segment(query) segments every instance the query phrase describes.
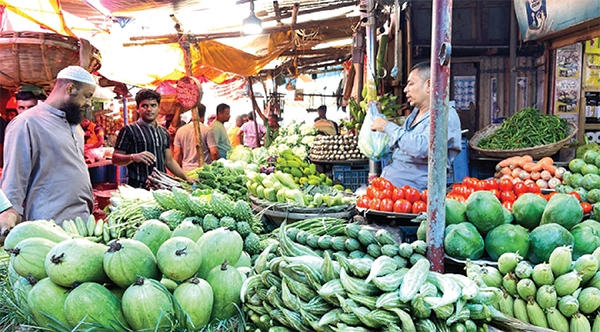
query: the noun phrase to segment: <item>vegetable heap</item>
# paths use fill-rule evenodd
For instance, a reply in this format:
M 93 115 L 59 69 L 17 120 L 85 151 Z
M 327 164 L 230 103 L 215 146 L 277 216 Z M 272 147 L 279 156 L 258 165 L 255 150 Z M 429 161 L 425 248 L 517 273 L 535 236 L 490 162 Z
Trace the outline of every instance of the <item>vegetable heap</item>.
M 6 239 L 5 248 L 10 256 L 7 278 L 15 305 L 41 328 L 60 331 L 83 330 L 114 331 L 170 331 L 176 329 L 199 330 L 212 321 L 226 320 L 238 314 L 236 306 L 241 305 L 239 294 L 244 280 L 251 267 L 251 257 L 242 251 L 244 244 L 243 236 L 231 227 L 220 227 L 213 230 L 204 226 L 208 220 L 195 219 L 184 221 L 172 231 L 166 224 L 156 220 L 149 220 L 140 226 L 133 239 L 121 239 L 112 241 L 106 245 L 69 235 L 54 223 L 42 220 L 22 222 L 11 230 Z M 256 240 L 254 252 L 259 252 L 258 236 Z
M 467 276 L 473 280 L 481 287 L 496 287 L 502 289 L 502 294 L 499 304 L 499 310 L 506 315 L 537 326 L 563 332 L 582 332 L 597 331 L 600 327 L 600 272 L 597 272 L 600 255 L 600 247 L 592 254 L 585 255 L 572 262 L 571 251 L 569 247 L 559 247 L 554 250 L 549 259 L 549 263 L 542 263 L 532 266 L 521 258 L 518 254 L 510 253 L 503 254 L 498 261 L 498 269 L 490 266 L 480 266 L 467 262 Z
M 478 145 L 479 148 L 488 149 L 508 150 L 515 149 L 532 147 L 554 143 L 563 140 L 568 136 L 567 129 L 567 121 L 554 115 L 540 114 L 540 110 L 533 108 L 524 108 L 507 119 L 494 133 L 480 141 Z
M 412 244 L 396 242 L 389 232 L 381 230 L 374 235 L 371 231 L 355 224 L 347 225 L 344 231 L 317 237 L 295 229 L 287 229 L 284 222 L 278 235 L 279 242 L 270 244 L 258 258 L 249 277 L 242 286 L 241 297 L 250 318 L 263 332 L 280 325 L 296 331 L 404 331 L 408 332 L 445 331 L 476 332 L 479 325 L 502 313 L 493 308 L 502 296 L 501 289 L 494 287 L 479 288 L 470 278 L 453 274 L 441 274 L 429 271 L 430 263 L 425 257 L 426 245 L 422 240 Z
M 225 167 L 224 163 L 220 161 L 214 161 L 212 164 L 203 166 L 202 168 L 191 171 L 187 173 L 190 177 L 198 179 L 198 182 L 193 186 L 197 189 L 206 190 L 216 189 L 227 194 L 232 200 L 248 200 L 248 191 L 244 186 L 247 180 L 244 174 L 244 167 L 237 167 L 233 168 Z
M 578 158 L 573 159 L 569 164 L 569 171 L 564 172 L 563 177 L 565 184 L 564 186 L 557 186 L 556 190 L 565 193 L 570 193 L 574 191 L 578 193 L 582 202 L 588 202 L 592 204 L 600 202 L 600 168 L 597 166 L 600 165 L 600 153 L 594 150 L 589 150 L 584 154 L 582 159 Z
M 341 160 L 364 159 L 366 158 L 364 157 L 358 148 L 358 137 L 349 133 L 348 135 L 325 136 L 321 135 L 317 136 L 311 149 L 310 154 L 311 160 Z
M 505 159 L 500 162 L 496 165 L 496 172 L 494 176 L 499 181 L 506 178 L 516 183 L 522 181 L 526 185 L 533 182 L 542 189 L 553 189 L 562 183 L 562 176 L 567 169 L 554 166 L 554 161 L 551 157 L 546 157 L 534 163 L 533 158 L 528 155 L 522 157 L 518 156 Z
M 317 130 L 312 126 L 305 124 L 299 124 L 294 121 L 292 121 L 289 125 L 281 127 L 279 130 L 279 135 L 268 149 L 269 155 L 273 156 L 275 155 L 279 155 L 285 150 L 291 150 L 294 154 L 298 156 L 303 160 L 307 158 L 310 148 L 313 144 Z

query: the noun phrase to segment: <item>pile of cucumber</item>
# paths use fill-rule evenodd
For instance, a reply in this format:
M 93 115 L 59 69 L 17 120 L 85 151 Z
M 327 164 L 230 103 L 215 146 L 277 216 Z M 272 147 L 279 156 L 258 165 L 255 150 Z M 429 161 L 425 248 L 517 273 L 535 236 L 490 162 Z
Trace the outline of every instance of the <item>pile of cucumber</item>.
M 483 267 L 473 264 L 467 264 L 467 276 L 481 286 L 490 286 L 502 289 L 503 295 L 498 305 L 498 309 L 506 315 L 537 326 L 551 329 L 562 332 L 581 332 L 600 331 L 600 272 L 598 272 L 598 258 L 600 258 L 600 247 L 592 254 L 583 255 L 573 262 L 570 247 L 558 247 L 552 252 L 548 263 L 541 263 L 533 266 L 528 262 L 523 260 L 518 254 L 506 253 L 500 256 L 498 262 L 498 269 L 490 266 Z
M 451 274 L 441 274 L 429 271 L 430 263 L 425 257 L 426 245 L 422 240 L 409 245 L 397 243 L 388 231 L 380 231 L 376 234 L 356 224 L 347 225 L 343 235 L 304 235 L 301 230 L 287 229 L 283 223 L 276 242 L 272 242 L 257 259 L 249 277 L 245 281 L 241 291 L 241 299 L 252 323 L 261 331 L 393 331 L 416 332 L 436 331 L 443 332 L 478 332 L 493 318 L 504 315 L 492 306 L 498 304 L 503 295 L 499 287 L 480 287 L 472 280 L 464 276 Z

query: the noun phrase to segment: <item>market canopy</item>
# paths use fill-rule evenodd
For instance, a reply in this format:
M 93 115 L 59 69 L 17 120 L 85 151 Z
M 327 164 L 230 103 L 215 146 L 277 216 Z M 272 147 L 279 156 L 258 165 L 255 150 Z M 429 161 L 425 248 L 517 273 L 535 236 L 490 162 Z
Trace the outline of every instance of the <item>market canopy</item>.
M 98 72 L 109 79 L 142 86 L 156 86 L 162 82 L 174 81 L 186 75 L 185 54 L 180 46 L 181 38 L 187 38 L 191 45 L 192 75 L 219 83 L 235 77 L 252 76 L 265 69 L 273 69 L 282 65 L 296 67 L 306 62 L 302 58 L 314 58 L 317 63 L 325 53 L 330 58 L 345 60 L 349 55 L 353 27 L 358 23 L 358 1 L 353 0 L 337 1 L 332 0 L 318 1 L 313 0 L 279 1 L 275 7 L 273 1 L 261 0 L 255 1 L 256 14 L 262 19 L 266 34 L 255 36 L 242 36 L 240 30 L 242 20 L 249 15 L 248 3 L 244 1 L 224 0 L 215 5 L 215 1 L 197 0 L 183 2 L 172 0 L 161 1 L 135 0 L 126 2 L 111 0 L 28 0 L 0 0 L 13 18 L 17 15 L 28 20 L 29 26 L 11 27 L 23 31 L 48 31 L 89 40 L 102 53 L 102 66 Z M 174 20 L 177 20 L 182 30 L 176 32 Z M 338 19 L 335 24 L 326 24 L 332 20 Z M 289 17 L 294 23 L 284 23 Z M 335 47 L 325 48 L 333 42 Z

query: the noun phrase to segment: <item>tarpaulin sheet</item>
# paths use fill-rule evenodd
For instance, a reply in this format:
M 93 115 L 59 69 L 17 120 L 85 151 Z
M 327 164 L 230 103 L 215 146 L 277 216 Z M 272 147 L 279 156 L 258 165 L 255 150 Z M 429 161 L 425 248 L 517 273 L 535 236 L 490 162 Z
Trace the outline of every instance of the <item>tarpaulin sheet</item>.
M 6 6 L 7 9 L 36 23 L 56 33 L 67 36 L 77 37 L 66 24 L 61 8 L 59 0 L 0 0 L 0 5 Z

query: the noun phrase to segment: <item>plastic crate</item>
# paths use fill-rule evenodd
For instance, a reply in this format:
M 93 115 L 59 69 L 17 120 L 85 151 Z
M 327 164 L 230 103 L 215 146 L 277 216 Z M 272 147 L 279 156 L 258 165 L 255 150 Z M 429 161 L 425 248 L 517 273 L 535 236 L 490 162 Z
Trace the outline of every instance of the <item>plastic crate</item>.
M 363 184 L 368 184 L 369 168 L 369 164 L 364 164 L 362 165 L 335 165 L 332 167 L 333 181 L 338 180 L 345 188 L 350 189 L 354 191 L 359 188 Z

